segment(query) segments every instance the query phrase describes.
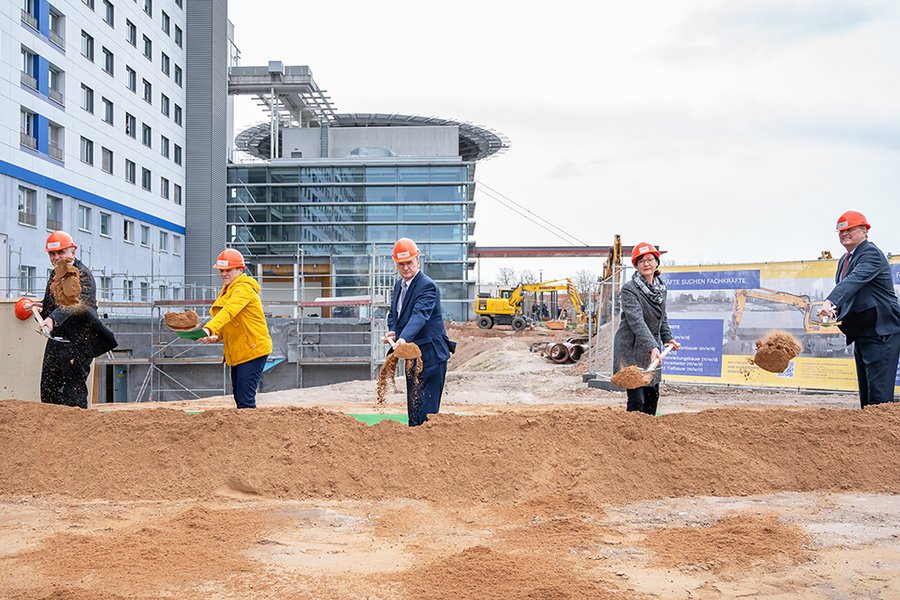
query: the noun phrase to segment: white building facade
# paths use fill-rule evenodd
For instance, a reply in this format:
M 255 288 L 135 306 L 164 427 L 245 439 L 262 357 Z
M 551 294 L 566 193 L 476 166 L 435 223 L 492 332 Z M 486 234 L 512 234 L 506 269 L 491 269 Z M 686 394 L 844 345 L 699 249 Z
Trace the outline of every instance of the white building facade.
M 96 274 L 99 296 L 109 300 L 141 301 L 179 297 L 183 283 L 185 238 L 186 60 L 187 32 L 184 0 L 19 0 L 0 3 L 0 258 L 0 297 L 42 292 L 49 266 L 43 244 L 50 232 L 59 228 L 72 234 L 79 247 L 78 256 Z

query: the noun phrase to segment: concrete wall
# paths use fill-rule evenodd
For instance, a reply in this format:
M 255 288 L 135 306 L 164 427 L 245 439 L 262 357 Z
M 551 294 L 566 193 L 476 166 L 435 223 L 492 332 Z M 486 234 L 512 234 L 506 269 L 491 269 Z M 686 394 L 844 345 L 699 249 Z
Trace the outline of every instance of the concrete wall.
M 292 152 L 300 152 L 303 159 L 314 158 L 321 158 L 321 128 L 285 128 L 282 132 L 282 157 L 287 158 L 292 158 Z
M 344 158 L 350 156 L 350 152 L 357 148 L 386 148 L 398 156 L 413 156 L 419 158 L 444 157 L 459 157 L 459 134 L 458 127 L 453 126 L 435 127 L 329 127 L 329 158 Z

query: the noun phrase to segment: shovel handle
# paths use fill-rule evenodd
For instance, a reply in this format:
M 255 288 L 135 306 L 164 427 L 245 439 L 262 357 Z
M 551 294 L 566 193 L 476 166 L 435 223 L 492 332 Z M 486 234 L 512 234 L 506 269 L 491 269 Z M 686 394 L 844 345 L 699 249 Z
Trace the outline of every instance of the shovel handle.
M 49 335 L 50 333 L 49 329 L 43 325 L 43 320 L 36 306 L 32 303 L 31 310 L 33 315 L 36 321 L 46 335 Z
M 392 349 L 396 349 L 396 343 L 394 340 L 394 338 L 386 338 Z
M 666 344 L 663 350 L 660 354 L 658 358 L 653 360 L 650 364 L 645 371 L 648 372 L 655 370 L 659 365 L 660 361 L 675 347 L 670 344 Z

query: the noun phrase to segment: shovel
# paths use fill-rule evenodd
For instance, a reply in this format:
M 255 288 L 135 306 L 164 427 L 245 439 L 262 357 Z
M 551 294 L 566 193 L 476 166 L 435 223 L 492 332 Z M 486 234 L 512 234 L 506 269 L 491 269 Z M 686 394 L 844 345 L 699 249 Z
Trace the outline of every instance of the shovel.
M 660 354 L 658 358 L 654 359 L 648 366 L 647 368 L 643 370 L 646 373 L 652 372 L 658 368 L 661 361 L 674 347 L 674 346 L 670 344 L 666 344 L 663 350 Z
M 70 340 L 57 336 L 53 336 L 48 328 L 42 325 L 42 319 L 38 310 L 33 304 L 31 310 L 36 322 L 38 323 L 39 327 L 36 331 L 48 339 L 51 340 L 62 343 L 70 343 Z

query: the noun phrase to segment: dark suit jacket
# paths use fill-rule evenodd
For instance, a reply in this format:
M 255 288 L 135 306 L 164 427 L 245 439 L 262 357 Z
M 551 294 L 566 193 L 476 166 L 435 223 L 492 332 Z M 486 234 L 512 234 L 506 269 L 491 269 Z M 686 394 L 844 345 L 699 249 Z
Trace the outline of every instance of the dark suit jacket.
M 399 316 L 396 309 L 400 294 L 402 279 L 396 282 L 392 294 L 390 310 L 388 314 L 388 329 L 396 333 L 396 338 L 417 344 L 422 352 L 424 364 L 426 368 L 435 362 L 447 361 L 456 347 L 456 343 L 449 340 L 444 324 L 440 302 L 440 292 L 433 280 L 420 271 L 413 279 L 405 296 Z
M 848 342 L 857 337 L 883 336 L 900 332 L 900 304 L 894 290 L 890 266 L 884 254 L 872 243 L 866 240 L 855 249 L 852 255 L 845 278 L 838 282 L 846 255 L 839 260 L 835 278 L 836 286 L 827 297 L 838 309 L 838 319 L 843 322 L 840 328 L 848 337 Z
M 73 307 L 58 305 L 50 290 L 54 275 L 48 281 L 42 303 L 41 317 L 51 317 L 54 323 L 52 335 L 66 338 L 74 345 L 78 345 L 79 351 L 89 358 L 97 357 L 116 347 L 117 343 L 113 333 L 103 325 L 97 314 L 96 285 L 91 271 L 77 258 L 72 265 L 79 270 L 79 279 L 81 286 L 80 305 Z

